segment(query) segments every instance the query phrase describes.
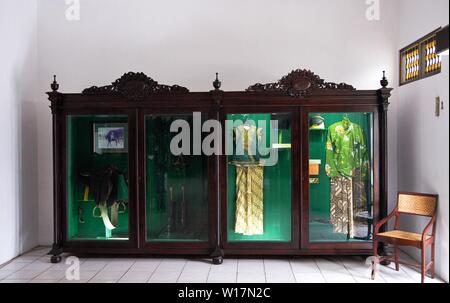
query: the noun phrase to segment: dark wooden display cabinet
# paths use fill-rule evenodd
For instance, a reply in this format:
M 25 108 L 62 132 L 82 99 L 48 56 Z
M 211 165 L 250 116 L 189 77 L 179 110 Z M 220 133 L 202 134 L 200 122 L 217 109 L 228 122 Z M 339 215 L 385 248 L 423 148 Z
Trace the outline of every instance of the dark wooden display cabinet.
M 212 257 L 214 264 L 221 264 L 224 255 L 370 255 L 372 247 L 371 233 L 373 225 L 386 214 L 387 196 L 387 108 L 391 90 L 384 75 L 379 90 L 355 90 L 351 85 L 328 83 L 308 70 L 295 70 L 276 83 L 256 84 L 241 92 L 224 92 L 217 77 L 213 84 L 214 90 L 207 92 L 189 92 L 185 87 L 162 85 L 142 73 L 127 73 L 110 85 L 99 87 L 93 86 L 77 94 L 61 93 L 55 77 L 49 97 L 53 119 L 54 217 L 54 244 L 50 253 L 52 262 L 59 262 L 63 252 L 85 255 L 129 255 L 142 256 L 173 255 Z M 199 152 L 199 143 L 207 141 L 209 128 L 200 129 L 205 121 L 220 121 L 220 154 Z M 171 144 L 178 130 L 187 128 L 190 145 L 179 154 L 172 152 Z M 252 154 L 251 145 L 266 147 Z M 238 150 L 239 142 L 243 142 L 243 152 Z

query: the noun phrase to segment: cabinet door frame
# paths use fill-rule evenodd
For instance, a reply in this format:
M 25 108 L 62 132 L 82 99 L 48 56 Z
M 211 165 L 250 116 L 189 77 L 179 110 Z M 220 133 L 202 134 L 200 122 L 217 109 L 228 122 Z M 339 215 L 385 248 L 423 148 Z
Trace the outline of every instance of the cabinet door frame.
M 302 166 L 306 168 L 309 164 L 309 113 L 342 113 L 349 112 L 353 113 L 362 112 L 373 113 L 373 160 L 372 158 L 373 167 L 373 227 L 379 219 L 380 209 L 380 138 L 379 107 L 369 105 L 365 106 L 357 105 L 340 105 L 328 106 L 306 106 L 302 107 L 300 115 L 301 115 L 302 148 Z M 301 250 L 309 252 L 343 254 L 349 252 L 357 254 L 360 253 L 365 254 L 373 248 L 373 243 L 370 239 L 366 242 L 310 242 L 309 237 L 309 186 L 309 169 L 302 169 L 301 174 L 301 185 L 302 189 L 301 206 L 301 214 L 302 218 L 301 231 Z
M 206 115 L 206 119 L 213 119 L 214 115 L 210 107 L 204 107 L 185 106 L 181 107 L 146 107 L 139 109 L 138 118 L 138 129 L 141 130 L 138 135 L 138 163 L 141 163 L 138 168 L 139 192 L 139 230 L 138 245 L 140 249 L 149 253 L 156 254 L 165 254 L 165 253 L 186 255 L 193 254 L 200 254 L 207 255 L 211 253 L 217 241 L 217 202 L 215 198 L 215 194 L 216 190 L 214 156 L 208 156 L 207 161 L 208 191 L 207 195 L 208 199 L 208 240 L 204 241 L 182 241 L 178 242 L 160 241 L 147 241 L 146 204 L 146 131 L 145 123 L 146 116 L 155 115 L 173 115 L 182 114 L 191 115 L 195 112 L 200 112 Z
M 87 252 L 105 254 L 105 248 L 116 250 L 132 249 L 137 247 L 137 202 L 136 145 L 137 140 L 136 119 L 136 110 L 131 108 L 117 109 L 98 107 L 100 108 L 78 109 L 63 109 L 61 113 L 62 122 L 60 131 L 62 140 L 61 145 L 62 164 L 61 187 L 61 224 L 62 244 L 65 249 L 74 249 L 72 250 L 82 249 Z M 81 239 L 72 240 L 68 239 L 68 218 L 67 180 L 67 148 L 68 144 L 67 129 L 67 120 L 69 116 L 86 116 L 88 115 L 108 115 L 127 116 L 128 122 L 128 173 L 129 195 L 129 217 L 128 232 L 129 236 L 128 240 L 79 240 Z
M 220 170 L 221 190 L 220 194 L 221 214 L 221 242 L 226 254 L 258 255 L 263 254 L 270 254 L 274 255 L 287 254 L 292 254 L 299 249 L 300 235 L 300 217 L 299 213 L 300 207 L 299 199 L 301 190 L 297 190 L 295 185 L 299 182 L 298 178 L 300 174 L 300 139 L 298 106 L 249 106 L 245 105 L 245 99 L 242 99 L 242 106 L 234 105 L 224 106 L 220 113 L 220 117 L 223 134 L 225 130 L 225 119 L 228 114 L 248 113 L 252 114 L 265 113 L 290 113 L 292 126 L 291 132 L 291 156 L 292 160 L 291 167 L 291 239 L 289 242 L 267 241 L 228 241 L 227 226 L 228 221 L 227 208 L 228 208 L 227 193 L 228 188 L 227 183 L 227 155 L 221 156 L 220 165 Z M 225 136 L 223 136 L 223 146 L 225 146 Z M 239 100 L 235 103 L 239 104 Z

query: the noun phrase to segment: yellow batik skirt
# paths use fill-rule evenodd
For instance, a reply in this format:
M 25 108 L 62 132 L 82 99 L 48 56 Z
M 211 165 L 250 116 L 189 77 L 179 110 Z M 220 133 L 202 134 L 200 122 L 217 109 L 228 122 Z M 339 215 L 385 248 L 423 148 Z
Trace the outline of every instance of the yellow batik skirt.
M 263 223 L 263 168 L 260 164 L 242 165 L 236 164 L 236 211 L 235 232 L 244 235 L 260 235 L 264 234 Z

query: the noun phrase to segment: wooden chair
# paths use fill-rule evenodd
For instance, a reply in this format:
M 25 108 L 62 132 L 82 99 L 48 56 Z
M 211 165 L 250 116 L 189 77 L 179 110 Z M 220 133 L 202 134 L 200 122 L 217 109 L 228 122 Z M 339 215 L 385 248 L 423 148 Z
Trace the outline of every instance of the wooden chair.
M 435 278 L 435 248 L 436 212 L 438 195 L 415 193 L 400 192 L 398 195 L 397 207 L 385 218 L 380 221 L 375 225 L 373 241 L 373 252 L 374 256 L 378 257 L 378 242 L 382 242 L 394 245 L 394 258 L 387 256 L 379 257 L 379 261 L 391 261 L 395 262 L 396 271 L 399 271 L 399 263 L 406 264 L 421 268 L 421 282 L 424 283 L 426 273 L 430 270 L 431 274 L 431 278 Z M 431 219 L 421 234 L 404 231 L 399 230 L 400 226 L 400 216 L 403 214 L 430 217 Z M 398 246 L 411 246 L 421 249 L 421 264 L 412 264 L 399 260 L 399 251 Z M 379 233 L 380 228 L 395 216 L 395 221 L 394 230 Z M 426 250 L 431 244 L 431 262 L 426 265 Z M 372 274 L 372 280 L 376 277 Z

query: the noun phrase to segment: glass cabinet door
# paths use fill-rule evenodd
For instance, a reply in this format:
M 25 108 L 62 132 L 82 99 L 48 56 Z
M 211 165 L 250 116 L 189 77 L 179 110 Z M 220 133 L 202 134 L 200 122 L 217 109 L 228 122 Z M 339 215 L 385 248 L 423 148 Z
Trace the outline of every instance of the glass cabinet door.
M 254 241 L 291 242 L 291 192 L 292 188 L 291 175 L 291 132 L 292 122 L 290 113 L 264 113 L 260 114 L 243 113 L 239 114 L 227 114 L 225 128 L 227 155 L 227 242 Z
M 363 112 L 329 113 L 309 113 L 309 242 L 359 242 L 370 241 L 372 237 L 373 203 L 373 113 Z
M 67 174 L 66 178 L 67 202 L 67 228 L 68 240 L 129 240 L 129 198 L 128 175 L 129 171 L 128 154 L 128 117 L 124 115 L 68 115 L 67 120 Z
M 194 129 L 194 115 L 175 114 L 171 115 L 149 115 L 145 117 L 146 131 L 146 218 L 146 242 L 204 242 L 209 240 L 208 205 L 208 182 L 207 157 L 202 153 L 194 153 L 193 149 L 195 142 L 193 133 Z M 173 140 L 176 140 L 176 148 L 188 148 L 183 151 L 175 151 L 171 146 Z M 175 127 L 175 132 L 171 132 L 171 124 L 182 125 L 183 131 Z M 199 115 L 198 125 L 202 124 L 207 115 Z M 178 140 L 184 131 L 185 136 L 182 143 Z

